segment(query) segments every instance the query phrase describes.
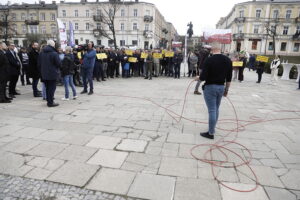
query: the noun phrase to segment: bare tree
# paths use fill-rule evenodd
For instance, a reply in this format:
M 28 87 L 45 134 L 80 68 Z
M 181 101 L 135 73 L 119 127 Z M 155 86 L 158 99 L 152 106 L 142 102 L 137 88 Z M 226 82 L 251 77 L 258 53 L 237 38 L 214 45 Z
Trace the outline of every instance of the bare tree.
M 116 39 L 116 35 L 115 22 L 116 15 L 122 4 L 120 1 L 121 0 L 109 0 L 109 2 L 102 3 L 105 5 L 95 9 L 100 10 L 100 8 L 102 8 L 102 12 L 98 13 L 98 11 L 96 15 L 94 15 L 94 20 L 97 21 L 101 22 L 101 25 L 100 30 L 98 27 L 97 29 L 99 36 L 102 37 L 108 38 L 108 39 L 113 41 L 115 49 L 116 48 L 118 47 Z M 107 26 L 108 28 L 108 29 L 106 28 Z
M 5 43 L 7 43 L 8 39 L 13 37 L 13 36 L 17 34 L 17 33 L 13 26 L 12 21 L 12 16 L 10 16 L 9 7 L 9 5 L 0 5 L 0 13 L 2 13 L 2 17 L 0 19 L 0 37 L 3 38 Z
M 267 38 L 269 35 L 272 39 L 273 47 L 273 54 L 275 57 L 276 51 L 276 43 L 275 43 L 277 35 L 278 20 L 276 18 L 272 26 L 270 23 L 270 21 L 269 21 L 265 24 L 265 28 L 267 33 Z

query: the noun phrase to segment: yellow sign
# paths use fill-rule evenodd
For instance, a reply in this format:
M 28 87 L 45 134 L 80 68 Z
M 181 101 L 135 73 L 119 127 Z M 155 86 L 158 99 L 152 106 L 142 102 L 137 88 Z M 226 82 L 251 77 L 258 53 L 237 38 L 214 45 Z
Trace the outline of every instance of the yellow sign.
M 77 55 L 78 59 L 82 59 L 81 52 L 78 52 Z
M 95 56 L 97 56 L 97 59 L 102 59 L 100 60 L 107 59 L 107 55 L 104 53 L 99 53 Z
M 233 67 L 243 67 L 243 62 L 241 61 L 233 61 L 232 64 Z
M 170 51 L 166 51 L 165 53 L 165 57 L 174 57 L 174 52 Z
M 256 59 L 256 61 L 259 61 L 267 63 L 269 61 L 269 57 L 263 56 L 257 56 Z
M 160 53 L 153 53 L 153 58 L 160 59 L 162 58 L 162 54 Z
M 144 59 L 146 59 L 148 56 L 148 54 L 143 52 L 141 54 L 141 58 Z
M 165 54 L 166 52 L 166 50 L 162 50 L 162 54 Z
M 128 61 L 131 63 L 136 63 L 137 62 L 137 58 L 135 57 L 129 57 Z
M 133 55 L 133 51 L 131 50 L 125 50 L 125 54 L 129 56 L 132 56 Z

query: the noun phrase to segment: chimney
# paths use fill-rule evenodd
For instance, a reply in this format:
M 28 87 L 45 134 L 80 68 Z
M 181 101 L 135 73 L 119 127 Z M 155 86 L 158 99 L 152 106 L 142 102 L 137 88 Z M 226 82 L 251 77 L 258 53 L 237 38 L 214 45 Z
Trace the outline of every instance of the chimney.
M 56 4 L 56 1 L 52 1 L 52 4 Z

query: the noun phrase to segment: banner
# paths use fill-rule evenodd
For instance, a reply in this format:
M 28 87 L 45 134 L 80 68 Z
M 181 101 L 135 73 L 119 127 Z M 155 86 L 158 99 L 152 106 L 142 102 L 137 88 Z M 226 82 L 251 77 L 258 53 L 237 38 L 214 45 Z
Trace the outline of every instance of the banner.
M 221 44 L 231 44 L 232 38 L 231 29 L 208 29 L 203 31 L 204 41 L 205 42 L 210 43 L 217 42 Z
M 135 57 L 129 57 L 128 61 L 131 63 L 136 63 L 137 62 L 137 58 Z
M 233 67 L 243 67 L 243 62 L 241 61 L 233 61 L 232 64 Z
M 69 44 L 68 42 L 69 46 L 74 47 L 75 46 L 74 33 L 73 25 L 71 21 L 69 21 L 69 31 L 70 29 L 69 34 Z
M 96 53 L 97 59 L 104 60 L 102 59 L 107 59 L 107 55 L 104 53 L 98 53 L 97 55 Z
M 183 45 L 182 42 L 174 41 L 172 43 L 172 48 L 182 48 Z
M 148 56 L 148 54 L 143 52 L 141 54 L 141 58 L 144 59 L 146 59 Z
M 165 57 L 174 57 L 174 52 L 168 51 L 165 52 Z
M 125 54 L 129 56 L 132 56 L 133 54 L 133 50 L 125 50 Z
M 162 58 L 162 54 L 160 53 L 153 53 L 153 58 L 160 59 Z
M 58 28 L 59 32 L 60 46 L 64 51 L 65 49 L 65 48 L 67 45 L 67 39 L 66 28 L 63 23 L 58 17 L 57 19 Z
M 259 61 L 267 63 L 269 61 L 269 57 L 263 56 L 257 56 L 256 59 L 256 61 Z

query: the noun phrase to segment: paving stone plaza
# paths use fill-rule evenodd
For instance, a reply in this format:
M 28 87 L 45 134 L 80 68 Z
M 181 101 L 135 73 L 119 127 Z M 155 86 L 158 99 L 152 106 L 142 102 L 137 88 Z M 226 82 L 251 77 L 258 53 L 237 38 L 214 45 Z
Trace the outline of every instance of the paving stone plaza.
M 18 86 L 22 94 L 11 104 L 0 104 L 0 200 L 18 199 L 85 200 L 131 200 L 142 199 L 167 200 L 295 200 L 300 198 L 300 93 L 294 80 L 286 81 L 280 80 L 277 86 L 268 85 L 269 75 L 264 74 L 262 84 L 256 84 L 257 74 L 246 70 L 244 83 L 233 82 L 228 95 L 235 107 L 238 120 L 239 132 L 228 132 L 238 126 L 233 108 L 227 98 L 222 101 L 217 133 L 214 142 L 200 137 L 199 132 L 207 130 L 207 110 L 202 96 L 193 95 L 194 83 L 187 96 L 183 117 L 179 119 L 184 101 L 184 96 L 188 85 L 192 79 L 188 78 L 175 79 L 162 77 L 151 81 L 140 78 L 115 79 L 95 84 L 95 95 L 81 95 L 78 99 L 65 102 L 60 101 L 64 94 L 64 87 L 58 87 L 55 97 L 60 106 L 55 108 L 48 108 L 45 102 L 38 98 L 33 98 L 30 86 Z M 244 146 L 229 144 L 225 147 L 238 154 L 216 150 L 206 154 L 209 146 L 201 146 L 192 151 L 199 158 L 212 158 L 215 162 L 227 160 L 227 167 L 215 167 L 194 158 L 191 154 L 191 149 L 200 144 L 212 144 L 222 139 L 228 141 L 233 140 Z M 249 190 L 256 187 L 255 174 L 259 182 L 256 190 L 249 192 L 239 192 L 228 189 Z M 252 157 L 249 169 L 247 165 L 237 166 L 242 162 L 241 158 L 245 161 Z M 252 153 L 251 157 L 247 149 Z

